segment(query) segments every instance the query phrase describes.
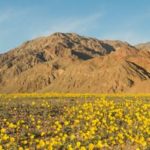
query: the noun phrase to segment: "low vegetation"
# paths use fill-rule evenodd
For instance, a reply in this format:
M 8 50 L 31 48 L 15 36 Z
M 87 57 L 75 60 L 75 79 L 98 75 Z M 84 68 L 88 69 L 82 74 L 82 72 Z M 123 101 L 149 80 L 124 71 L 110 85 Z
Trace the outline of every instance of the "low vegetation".
M 101 95 L 79 94 L 58 94 L 55 93 L 51 94 L 22 94 L 0 95 L 0 150 L 6 149 L 19 150 L 31 150 L 37 149 L 41 150 L 45 149 L 52 150 L 64 150 L 95 150 L 102 149 L 119 150 L 121 149 L 146 150 L 150 149 L 150 100 L 148 95 L 127 95 Z

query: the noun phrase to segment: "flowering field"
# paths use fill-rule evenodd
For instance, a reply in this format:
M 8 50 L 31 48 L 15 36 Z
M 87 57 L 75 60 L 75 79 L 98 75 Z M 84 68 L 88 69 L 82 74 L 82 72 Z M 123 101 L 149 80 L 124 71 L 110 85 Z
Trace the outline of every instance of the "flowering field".
M 5 150 L 35 150 L 33 149 L 46 150 L 96 150 L 100 149 L 121 150 L 150 150 L 150 97 L 130 96 L 110 96 L 102 95 L 104 96 L 76 95 L 55 95 L 51 96 L 41 95 L 30 95 L 0 95 L 0 150 L 4 149 Z

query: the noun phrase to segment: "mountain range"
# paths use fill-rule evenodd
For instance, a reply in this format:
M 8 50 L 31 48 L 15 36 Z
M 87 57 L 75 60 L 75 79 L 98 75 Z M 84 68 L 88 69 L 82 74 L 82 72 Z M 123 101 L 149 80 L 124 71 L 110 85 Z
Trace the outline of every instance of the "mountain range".
M 88 93 L 141 93 L 150 92 L 150 43 L 146 43 L 133 46 L 126 42 L 111 40 L 99 40 L 94 38 L 81 36 L 77 34 L 73 33 L 60 33 L 58 32 L 46 37 L 42 37 L 23 43 L 22 45 L 3 54 L 0 54 L 0 93 L 12 93 L 35 92 L 55 92 Z

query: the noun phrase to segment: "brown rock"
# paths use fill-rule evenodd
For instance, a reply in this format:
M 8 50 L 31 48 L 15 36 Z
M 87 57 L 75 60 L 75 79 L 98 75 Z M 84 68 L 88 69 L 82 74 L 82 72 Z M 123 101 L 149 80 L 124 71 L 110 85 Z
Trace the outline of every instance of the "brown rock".
M 37 38 L 37 39 L 29 41 L 14 49 L 4 54 L 0 55 L 0 93 L 23 92 L 73 92 L 104 93 L 125 92 L 136 91 L 135 89 L 142 83 L 141 87 L 146 84 L 148 91 L 150 92 L 149 84 L 150 80 L 150 52 L 146 50 L 140 50 L 136 47 L 132 46 L 127 43 L 119 41 L 101 41 L 93 38 L 89 38 L 78 35 L 74 33 L 54 33 L 53 35 L 46 37 Z M 140 88 L 138 91 L 136 92 L 140 92 Z

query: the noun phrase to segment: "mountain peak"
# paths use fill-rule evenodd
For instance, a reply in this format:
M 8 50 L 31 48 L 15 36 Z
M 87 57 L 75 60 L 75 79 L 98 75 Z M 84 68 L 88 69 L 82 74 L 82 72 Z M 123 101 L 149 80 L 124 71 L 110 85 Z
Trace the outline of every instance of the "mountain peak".
M 42 37 L 26 42 L 20 46 L 4 54 L 0 54 L 0 92 L 36 92 L 40 90 L 50 92 L 50 91 L 57 92 L 59 91 L 64 92 L 125 92 L 138 82 L 145 80 L 149 80 L 150 65 L 145 65 L 150 63 L 150 53 L 144 51 L 140 51 L 135 47 L 127 43 L 120 41 L 106 40 L 104 41 L 89 37 L 81 36 L 75 33 L 65 33 L 57 32 L 47 37 Z M 145 59 L 142 61 L 143 57 Z

